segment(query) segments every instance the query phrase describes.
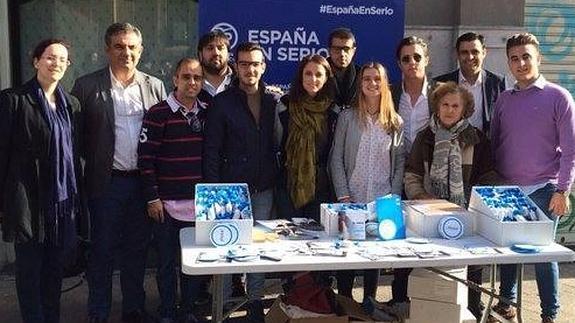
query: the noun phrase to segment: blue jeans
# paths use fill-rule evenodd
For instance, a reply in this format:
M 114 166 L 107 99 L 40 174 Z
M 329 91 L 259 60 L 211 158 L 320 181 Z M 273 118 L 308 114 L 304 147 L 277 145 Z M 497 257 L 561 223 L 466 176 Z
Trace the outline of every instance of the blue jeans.
M 193 226 L 193 222 L 185 222 L 174 219 L 164 212 L 164 222 L 154 224 L 154 239 L 158 250 L 158 266 L 156 278 L 160 299 L 159 313 L 161 318 L 170 318 L 174 319 L 176 316 L 177 284 L 177 276 L 176 271 L 179 271 L 181 299 L 180 305 L 183 313 L 190 313 L 194 303 L 197 299 L 201 283 L 207 279 L 203 276 L 195 276 L 185 275 L 179 270 L 177 265 L 181 249 L 179 235 L 180 229 Z
M 59 247 L 31 241 L 23 243 L 15 243 L 14 246 L 16 259 L 15 264 L 16 286 L 21 316 L 25 323 L 55 323 L 59 322 L 60 314 L 60 305 L 61 287 L 63 271 L 63 265 L 66 253 Z
M 273 190 L 271 189 L 261 192 L 252 194 L 251 199 L 253 216 L 254 220 L 269 220 L 271 217 L 271 211 L 273 200 Z M 250 300 L 251 301 L 261 300 L 263 296 L 263 291 L 265 283 L 265 273 L 246 273 L 247 293 Z M 232 286 L 231 275 L 226 275 L 224 278 L 224 300 L 228 300 L 230 298 L 232 291 Z
M 148 244 L 150 240 L 151 230 L 151 222 L 146 213 L 146 202 L 143 197 L 141 180 L 137 177 L 127 177 L 113 176 L 105 192 L 101 197 L 89 201 L 92 240 L 87 270 L 87 277 L 89 289 L 88 306 L 89 317 L 107 319 L 110 312 L 112 296 L 112 275 L 114 267 L 114 260 L 118 260 L 122 294 L 122 312 L 126 314 L 138 310 L 143 311 L 145 307 L 145 291 L 143 285 Z
M 559 301 L 559 291 L 558 287 L 559 277 L 559 268 L 556 262 L 550 263 L 539 263 L 535 264 L 535 268 L 536 278 L 540 300 L 540 305 L 542 309 L 542 316 L 554 318 L 556 317 L 560 306 Z M 500 295 L 515 302 L 517 298 L 517 265 L 502 265 L 500 268 Z M 555 216 L 550 213 L 548 209 L 551 198 L 556 188 L 554 184 L 549 184 L 544 187 L 534 192 L 529 196 L 538 207 L 551 219 L 557 224 Z

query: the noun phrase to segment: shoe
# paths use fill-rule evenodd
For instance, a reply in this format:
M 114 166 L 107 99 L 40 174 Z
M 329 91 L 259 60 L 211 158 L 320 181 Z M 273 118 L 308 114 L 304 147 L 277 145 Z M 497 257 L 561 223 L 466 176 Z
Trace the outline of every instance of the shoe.
M 388 313 L 384 310 L 378 307 L 379 305 L 371 296 L 363 301 L 361 305 L 364 310 L 372 319 L 376 321 L 393 322 L 398 322 L 403 321 L 395 315 Z
M 194 301 L 194 305 L 197 307 L 208 305 L 212 298 L 212 296 L 209 292 L 205 291 L 200 291 L 198 295 L 196 300 Z
M 175 323 L 175 320 L 171 318 L 161 318 L 159 322 L 160 323 Z
M 542 323 L 553 323 L 556 321 L 553 318 L 546 316 L 545 315 L 542 319 Z
M 89 323 L 107 323 L 107 319 L 103 319 L 95 317 L 90 317 L 89 319 Z
M 400 318 L 404 319 L 409 318 L 410 303 L 409 301 L 403 302 L 399 302 L 392 300 L 385 302 L 378 302 L 371 298 L 370 298 L 375 308 L 386 312 L 387 313 L 392 314 Z
M 145 312 L 140 310 L 136 310 L 131 312 L 122 314 L 122 322 L 131 323 L 151 323 L 152 321 Z
M 265 319 L 263 302 L 260 300 L 256 301 L 252 301 L 250 302 L 246 305 L 247 313 L 246 317 L 248 322 L 253 323 L 264 323 Z
M 517 309 L 507 304 L 501 302 L 492 307 L 492 310 L 498 314 L 503 318 L 510 321 L 515 322 L 517 322 L 516 318 L 517 314 Z M 488 318 L 487 322 L 490 323 L 495 323 L 500 322 L 499 320 L 494 317 L 490 315 Z
M 192 313 L 186 313 L 180 318 L 179 323 L 200 323 L 201 321 Z

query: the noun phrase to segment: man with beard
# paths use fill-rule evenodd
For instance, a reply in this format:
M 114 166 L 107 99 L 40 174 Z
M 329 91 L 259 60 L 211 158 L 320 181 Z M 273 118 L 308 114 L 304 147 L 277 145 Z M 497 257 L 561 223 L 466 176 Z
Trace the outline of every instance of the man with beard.
M 356 42 L 354 34 L 347 28 L 337 28 L 332 31 L 329 36 L 329 54 L 328 61 L 334 73 L 335 89 L 335 103 L 342 108 L 349 108 L 357 92 L 357 79 L 356 77 L 359 73 L 360 66 L 353 63 L 353 59 L 356 51 Z
M 202 87 L 202 93 L 203 99 L 210 99 L 223 91 L 229 87 L 235 75 L 234 71 L 229 64 L 229 39 L 227 35 L 219 30 L 213 30 L 201 37 L 198 43 L 197 51 L 204 73 L 204 79 Z
M 503 77 L 484 69 L 483 65 L 487 52 L 483 35 L 473 32 L 469 32 L 459 36 L 456 42 L 456 52 L 459 65 L 459 69 L 435 78 L 436 82 L 445 82 L 452 81 L 460 84 L 470 91 L 474 95 L 475 110 L 468 122 L 488 135 L 492 111 L 499 94 L 505 89 L 505 81 Z
M 236 65 L 238 76 L 228 89 L 215 97 L 212 105 L 208 110 L 205 132 L 203 162 L 204 178 L 207 182 L 222 183 L 245 183 L 249 185 L 254 220 L 270 220 L 273 196 L 273 186 L 277 172 L 275 158 L 274 127 L 278 97 L 265 91 L 264 84 L 261 79 L 266 67 L 263 49 L 257 44 L 248 42 L 238 46 L 236 54 Z M 264 318 L 262 299 L 265 274 L 259 273 L 247 274 L 248 310 L 248 321 L 253 322 L 263 322 Z M 230 283 L 227 277 L 224 281 L 224 299 L 229 298 L 231 292 Z

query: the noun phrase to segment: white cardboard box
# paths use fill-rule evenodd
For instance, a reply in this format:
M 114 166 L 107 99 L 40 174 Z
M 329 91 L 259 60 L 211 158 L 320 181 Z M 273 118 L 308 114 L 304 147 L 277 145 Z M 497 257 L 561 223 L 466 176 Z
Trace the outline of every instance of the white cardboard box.
M 210 232 L 213 226 L 221 223 L 232 222 L 236 224 L 238 228 L 239 234 L 238 240 L 236 244 L 244 245 L 253 243 L 252 235 L 253 223 L 254 219 L 231 219 L 229 220 L 209 220 L 205 221 L 201 220 L 196 220 L 195 241 L 196 245 L 203 246 L 211 246 L 212 244 L 210 238 Z
M 440 220 L 446 216 L 453 216 L 461 220 L 464 225 L 464 232 L 463 236 L 470 236 L 474 234 L 474 215 L 463 208 L 453 203 L 443 200 L 437 199 L 435 200 L 413 200 L 403 201 L 403 206 L 406 222 L 406 227 L 418 235 L 427 238 L 439 238 L 441 237 L 438 231 L 438 225 Z
M 456 304 L 467 307 L 468 301 L 468 289 L 466 285 L 446 277 L 424 269 L 416 269 L 409 275 L 408 296 L 413 299 L 414 298 L 426 300 Z M 453 275 L 459 278 L 466 279 L 467 269 L 464 267 L 444 270 L 448 273 Z
M 500 246 L 510 246 L 516 244 L 548 245 L 554 242 L 555 230 L 555 224 L 537 207 L 538 221 L 514 222 L 505 222 L 500 220 L 495 216 L 476 191 L 480 187 L 476 186 L 472 188 L 469 209 L 477 214 L 476 218 L 477 232 L 482 236 Z M 503 188 L 513 188 L 518 186 L 500 186 Z
M 335 237 L 339 235 L 338 211 L 344 206 L 350 203 L 325 203 L 320 205 L 320 223 L 324 226 L 326 234 L 331 237 Z M 364 205 L 370 213 L 373 212 L 370 208 L 370 204 Z M 359 205 L 363 203 L 351 203 Z
M 411 298 L 410 317 L 406 322 L 413 323 L 476 323 L 476 319 L 465 306 L 454 304 Z

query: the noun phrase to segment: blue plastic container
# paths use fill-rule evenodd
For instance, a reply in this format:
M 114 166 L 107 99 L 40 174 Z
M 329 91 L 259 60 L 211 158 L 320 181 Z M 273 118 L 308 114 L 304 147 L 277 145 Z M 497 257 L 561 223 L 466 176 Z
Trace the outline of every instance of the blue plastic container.
M 385 196 L 377 198 L 376 201 L 376 213 L 379 224 L 386 220 L 391 220 L 395 226 L 395 234 L 391 235 L 389 232 L 383 236 L 379 237 L 385 240 L 400 239 L 404 239 L 406 236 L 406 230 L 404 222 L 403 217 L 401 206 L 401 197 L 394 194 L 390 194 Z M 389 223 L 388 221 L 385 223 Z

